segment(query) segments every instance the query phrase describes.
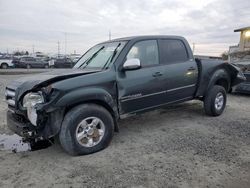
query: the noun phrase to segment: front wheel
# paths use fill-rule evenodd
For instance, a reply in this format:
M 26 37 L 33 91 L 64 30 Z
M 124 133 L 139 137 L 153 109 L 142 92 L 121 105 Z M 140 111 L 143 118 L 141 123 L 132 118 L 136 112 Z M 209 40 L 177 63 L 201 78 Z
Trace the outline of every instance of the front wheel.
M 207 115 L 214 116 L 218 116 L 222 114 L 225 108 L 227 99 L 226 91 L 223 86 L 216 85 L 212 87 L 208 90 L 208 91 L 205 97 L 204 104 L 204 108 Z
M 65 117 L 59 134 L 59 138 L 61 145 L 65 151 L 72 155 L 81 155 L 90 154 L 102 150 L 108 146 L 112 138 L 114 130 L 114 124 L 113 119 L 110 113 L 104 108 L 100 106 L 93 104 L 84 104 L 75 107 L 67 113 Z

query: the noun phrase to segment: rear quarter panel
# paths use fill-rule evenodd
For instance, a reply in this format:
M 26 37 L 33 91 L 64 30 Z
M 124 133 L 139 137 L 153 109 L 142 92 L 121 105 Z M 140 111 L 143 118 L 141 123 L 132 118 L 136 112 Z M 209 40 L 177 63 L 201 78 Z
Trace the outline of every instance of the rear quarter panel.
M 209 88 L 211 86 L 215 84 L 217 80 L 222 79 L 223 79 L 227 80 L 230 85 L 229 84 L 229 88 L 233 85 L 238 72 L 238 70 L 231 65 L 221 60 L 196 60 L 200 70 L 200 77 L 196 94 L 196 97 L 205 96 L 205 94 Z

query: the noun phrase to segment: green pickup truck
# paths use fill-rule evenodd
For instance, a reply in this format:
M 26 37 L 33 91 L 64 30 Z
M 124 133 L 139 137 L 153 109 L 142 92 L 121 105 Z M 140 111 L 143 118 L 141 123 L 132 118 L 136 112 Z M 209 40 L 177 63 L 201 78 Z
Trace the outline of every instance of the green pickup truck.
M 175 36 L 137 36 L 117 39 L 101 43 L 94 46 L 83 55 L 72 69 L 52 71 L 33 76 L 21 78 L 8 85 L 6 89 L 6 100 L 8 105 L 7 122 L 10 129 L 30 142 L 49 139 L 58 136 L 61 144 L 65 151 L 72 155 L 80 155 L 93 153 L 108 147 L 114 132 L 119 130 L 118 124 L 119 120 L 127 117 L 175 103 L 196 99 L 203 101 L 205 113 L 211 116 L 221 115 L 226 105 L 227 93 L 231 88 L 246 79 L 238 67 L 221 61 L 206 61 L 195 59 L 188 43 L 183 37 Z

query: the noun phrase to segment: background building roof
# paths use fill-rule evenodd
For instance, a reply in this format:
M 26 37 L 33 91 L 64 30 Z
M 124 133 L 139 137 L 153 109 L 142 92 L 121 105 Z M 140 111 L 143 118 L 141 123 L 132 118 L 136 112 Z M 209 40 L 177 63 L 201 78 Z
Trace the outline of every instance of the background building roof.
M 234 32 L 240 32 L 241 31 L 250 29 L 250 26 L 246 27 L 245 27 L 234 30 Z

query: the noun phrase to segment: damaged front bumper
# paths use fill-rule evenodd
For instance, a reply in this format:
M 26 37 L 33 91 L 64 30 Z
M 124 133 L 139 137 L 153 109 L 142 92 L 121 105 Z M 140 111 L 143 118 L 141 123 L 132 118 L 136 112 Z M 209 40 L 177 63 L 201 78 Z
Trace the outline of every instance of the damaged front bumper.
M 26 139 L 48 139 L 55 136 L 55 135 L 59 133 L 60 129 L 63 119 L 64 109 L 57 109 L 48 113 L 44 113 L 40 114 L 39 112 L 38 116 L 39 122 L 37 126 L 33 125 L 24 115 L 20 115 L 15 112 L 11 110 L 7 110 L 7 124 L 8 128 L 18 135 Z
M 7 86 L 5 95 L 6 97 L 6 101 L 8 105 L 7 118 L 7 124 L 10 130 L 11 130 L 18 135 L 26 139 L 47 139 L 52 137 L 58 133 L 61 125 L 64 109 L 62 108 L 55 108 L 53 104 L 54 99 L 60 94 L 55 91 L 53 93 L 45 87 L 40 90 L 33 92 L 32 91 L 24 93 L 24 91 L 21 91 L 15 87 L 11 87 Z M 44 100 L 46 97 L 47 101 Z M 39 99 L 38 95 L 41 97 Z
M 9 110 L 7 112 L 7 125 L 9 128 L 11 130 L 18 135 L 25 138 L 30 138 L 34 137 L 36 131 L 36 127 L 34 126 L 22 116 L 17 114 L 13 113 L 13 111 Z

